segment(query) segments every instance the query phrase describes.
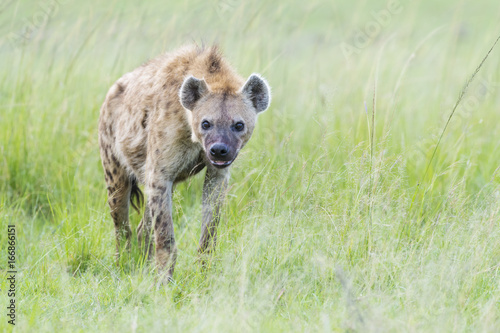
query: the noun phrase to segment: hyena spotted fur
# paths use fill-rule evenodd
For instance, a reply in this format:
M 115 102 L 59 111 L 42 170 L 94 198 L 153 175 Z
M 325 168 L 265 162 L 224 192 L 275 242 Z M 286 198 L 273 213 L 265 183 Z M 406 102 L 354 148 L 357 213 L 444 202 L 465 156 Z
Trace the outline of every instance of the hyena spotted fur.
M 160 275 L 160 282 L 167 282 L 172 276 L 177 255 L 172 216 L 172 191 L 177 184 L 207 167 L 202 196 L 203 204 L 202 211 L 201 234 L 198 251 L 202 254 L 213 250 L 216 240 L 216 230 L 219 220 L 219 211 L 227 187 L 230 165 L 251 137 L 259 113 L 266 110 L 270 103 L 270 89 L 266 81 L 259 74 L 252 74 L 245 82 L 232 68 L 222 56 L 216 47 L 186 46 L 172 53 L 161 55 L 120 78 L 110 89 L 101 108 L 99 123 L 99 138 L 100 152 L 107 185 L 108 201 L 115 227 L 117 256 L 120 250 L 120 243 L 123 239 L 129 249 L 132 232 L 129 221 L 129 202 L 138 211 L 144 200 L 138 184 L 144 184 L 147 197 L 145 211 L 137 230 L 138 242 L 147 255 L 151 256 L 154 242 L 156 267 Z

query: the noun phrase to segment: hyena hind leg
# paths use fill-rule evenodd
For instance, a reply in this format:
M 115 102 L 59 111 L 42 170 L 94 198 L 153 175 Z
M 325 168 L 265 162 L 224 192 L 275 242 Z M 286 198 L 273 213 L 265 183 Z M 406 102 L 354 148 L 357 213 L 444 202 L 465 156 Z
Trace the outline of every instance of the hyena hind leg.
M 115 228 L 116 242 L 116 257 L 119 259 L 121 242 L 124 238 L 126 242 L 126 249 L 130 250 L 130 241 L 132 233 L 129 220 L 129 204 L 133 183 L 127 171 L 118 165 L 110 163 L 105 165 L 103 162 L 105 171 L 105 177 L 107 185 L 108 197 L 108 202 Z

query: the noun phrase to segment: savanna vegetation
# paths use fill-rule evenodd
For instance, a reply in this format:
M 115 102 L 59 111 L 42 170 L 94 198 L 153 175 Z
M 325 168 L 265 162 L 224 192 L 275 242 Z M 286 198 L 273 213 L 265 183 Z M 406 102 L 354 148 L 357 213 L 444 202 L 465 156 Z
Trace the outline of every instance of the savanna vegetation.
M 462 90 L 500 34 L 500 14 L 497 1 L 285 1 L 279 2 L 224 0 L 200 1 L 133 1 L 0 0 L 0 290 L 0 330 L 12 331 L 7 314 L 9 281 L 7 277 L 8 225 L 16 225 L 16 331 L 21 332 L 151 332 L 179 331 L 270 332 L 274 331 L 493 332 L 500 330 L 500 45 L 493 49 L 473 80 Z M 244 78 L 256 71 L 266 76 L 274 92 L 270 109 L 260 116 L 254 136 L 233 165 L 230 190 L 220 223 L 218 247 L 203 270 L 198 261 L 197 247 L 200 230 L 202 173 L 176 188 L 174 199 L 174 226 L 179 253 L 173 282 L 156 291 L 153 267 L 142 258 L 135 239 L 130 253 L 114 264 L 114 228 L 109 213 L 97 139 L 98 111 L 108 89 L 117 78 L 158 54 L 192 42 L 217 43 Z M 136 228 L 141 216 L 131 211 L 132 226 Z

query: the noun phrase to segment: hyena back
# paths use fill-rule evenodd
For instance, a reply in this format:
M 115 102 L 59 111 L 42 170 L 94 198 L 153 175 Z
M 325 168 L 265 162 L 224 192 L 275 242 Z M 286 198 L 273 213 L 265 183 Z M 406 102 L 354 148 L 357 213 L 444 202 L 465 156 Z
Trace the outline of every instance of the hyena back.
M 100 151 L 108 193 L 108 202 L 115 227 L 117 256 L 119 252 L 121 240 L 125 240 L 128 249 L 132 232 L 129 221 L 129 202 L 138 212 L 143 197 L 138 185 L 144 183 L 147 199 L 144 214 L 137 230 L 139 243 L 149 257 L 154 241 L 156 266 L 160 274 L 160 282 L 168 281 L 172 276 L 177 254 L 172 217 L 172 193 L 174 185 L 207 168 L 202 197 L 203 201 L 201 235 L 198 249 L 200 253 L 210 252 L 215 245 L 220 206 L 223 200 L 228 181 L 230 165 L 251 136 L 259 113 L 266 110 L 270 103 L 270 90 L 266 81 L 257 74 L 252 74 L 245 82 L 230 66 L 215 47 L 205 48 L 187 46 L 175 52 L 159 56 L 120 78 L 110 89 L 101 108 L 99 123 L 99 137 Z

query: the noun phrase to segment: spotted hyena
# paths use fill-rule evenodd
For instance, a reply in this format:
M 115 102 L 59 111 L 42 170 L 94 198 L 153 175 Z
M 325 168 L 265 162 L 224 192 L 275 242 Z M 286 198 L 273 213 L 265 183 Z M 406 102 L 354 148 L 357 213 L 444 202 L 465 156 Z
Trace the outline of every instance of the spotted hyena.
M 137 230 L 139 243 L 147 255 L 151 255 L 154 242 L 156 266 L 161 275 L 160 281 L 166 281 L 172 277 L 177 254 L 172 217 L 172 192 L 176 184 L 198 173 L 206 167 L 203 195 L 201 234 L 198 251 L 202 253 L 210 252 L 215 245 L 220 206 L 227 186 L 230 166 L 252 135 L 258 114 L 267 109 L 270 103 L 270 89 L 265 79 L 254 73 L 245 81 L 236 73 L 222 56 L 216 47 L 187 46 L 175 52 L 161 55 L 122 77 L 111 87 L 101 108 L 99 123 L 99 137 L 100 151 L 108 193 L 108 201 L 115 227 L 117 255 L 120 249 L 120 241 L 124 238 L 128 249 L 132 233 L 129 221 L 129 201 L 138 212 L 144 199 L 138 184 L 144 184 L 147 197 L 145 212 Z

